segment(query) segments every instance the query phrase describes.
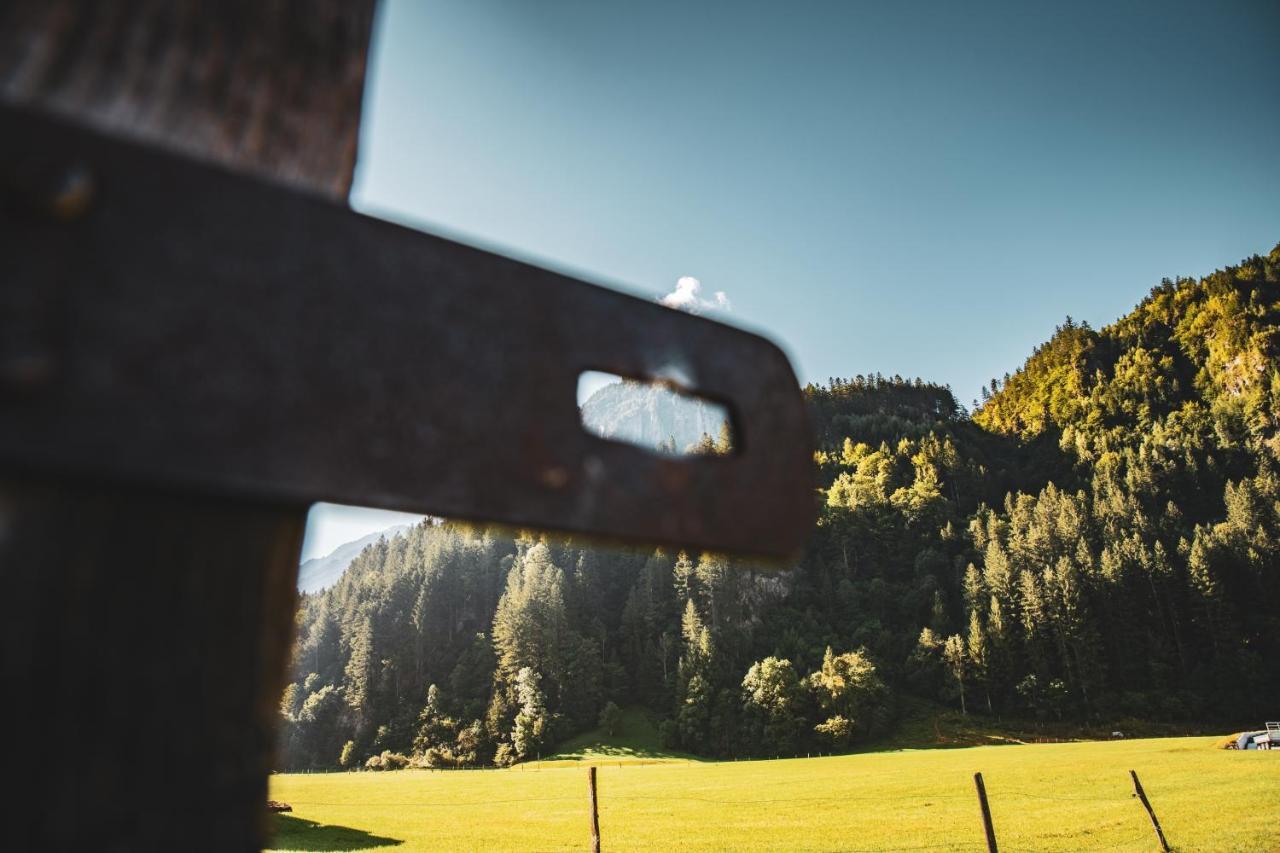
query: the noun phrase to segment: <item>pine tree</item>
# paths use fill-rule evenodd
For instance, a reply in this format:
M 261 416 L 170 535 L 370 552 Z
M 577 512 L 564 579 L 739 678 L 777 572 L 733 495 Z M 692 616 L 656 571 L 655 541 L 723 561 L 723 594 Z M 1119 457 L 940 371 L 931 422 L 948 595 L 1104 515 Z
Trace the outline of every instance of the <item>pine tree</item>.
M 983 687 L 985 694 L 988 712 L 994 713 L 991 696 L 988 642 L 978 611 L 975 609 L 970 611 L 970 618 L 965 651 L 968 661 L 968 676 L 974 683 Z
M 965 699 L 965 689 L 968 676 L 968 661 L 964 638 L 958 635 L 951 635 L 944 642 L 942 654 L 948 671 L 958 690 L 962 714 L 968 714 Z
M 539 754 L 549 733 L 549 719 L 544 696 L 541 689 L 541 676 L 529 667 L 522 667 L 517 674 L 515 683 L 519 710 L 515 718 L 514 727 L 511 736 L 511 742 L 518 758 L 523 758 Z
M 350 653 L 344 672 L 345 698 L 359 720 L 366 720 L 372 694 L 376 661 L 372 617 L 366 616 L 358 620 L 358 627 L 352 636 Z

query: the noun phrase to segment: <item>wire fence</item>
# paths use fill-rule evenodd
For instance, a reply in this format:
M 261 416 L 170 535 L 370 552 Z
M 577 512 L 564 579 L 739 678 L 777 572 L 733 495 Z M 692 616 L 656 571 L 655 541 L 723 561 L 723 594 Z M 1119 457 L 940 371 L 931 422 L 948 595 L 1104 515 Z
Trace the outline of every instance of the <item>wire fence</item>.
M 1112 850 L 1142 848 L 1169 850 L 1154 810 L 1135 773 L 1130 770 L 1134 791 L 1123 795 L 1060 795 L 998 786 L 986 790 L 980 774 L 975 774 L 975 790 L 920 793 L 921 805 L 966 801 L 974 806 L 974 836 L 923 843 L 907 843 L 900 846 L 840 846 L 840 850 L 884 853 L 935 850 L 1015 851 L 1043 849 L 1047 846 L 1069 849 Z M 441 810 L 574 803 L 573 811 L 583 811 L 591 817 L 593 832 L 598 832 L 601 803 L 606 804 L 606 819 L 616 806 L 683 803 L 747 808 L 796 806 L 803 807 L 819 803 L 875 805 L 879 820 L 899 820 L 910 802 L 900 795 L 839 793 L 824 795 L 751 797 L 724 797 L 709 793 L 655 793 L 609 792 L 604 796 L 598 795 L 595 783 L 596 765 L 589 768 L 589 800 L 580 795 L 563 794 L 501 798 L 383 800 L 365 799 L 357 801 L 291 800 L 291 804 L 304 808 L 351 808 L 363 811 L 383 809 L 422 809 Z M 1085 835 L 1100 834 L 1102 838 L 1088 839 L 1072 833 L 1072 827 L 1059 824 L 1056 832 L 1028 834 L 1023 827 L 1005 828 L 1006 840 L 1000 840 L 991 819 L 988 801 L 999 803 L 1008 801 L 1105 805 L 1131 807 L 1136 813 L 1115 813 L 1107 823 L 1088 827 Z M 918 834 L 922 827 L 912 825 L 909 831 Z M 1120 826 L 1114 821 L 1120 820 L 1133 826 Z M 865 808 L 859 818 L 866 820 Z

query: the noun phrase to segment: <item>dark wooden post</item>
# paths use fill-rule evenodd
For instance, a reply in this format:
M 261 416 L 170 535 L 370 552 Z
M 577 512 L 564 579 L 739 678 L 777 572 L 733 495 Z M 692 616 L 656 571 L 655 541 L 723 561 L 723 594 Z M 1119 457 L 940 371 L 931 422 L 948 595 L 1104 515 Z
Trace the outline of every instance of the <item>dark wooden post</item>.
M 1130 771 L 1134 787 L 1135 793 L 1141 802 L 1149 816 L 1158 840 L 1161 850 L 1166 853 L 1170 850 L 1156 815 L 1147 797 L 1135 771 Z
M 593 766 L 588 768 L 589 804 L 591 839 L 591 847 L 592 853 L 600 853 L 601 846 L 598 813 L 597 768 Z
M 987 796 L 982 774 L 978 772 L 974 774 L 974 779 L 979 801 L 986 841 L 989 853 L 997 853 L 997 843 Z
M 346 200 L 354 172 L 368 48 L 375 0 L 309 0 L 304 4 L 264 3 L 259 0 L 224 0 L 216 4 L 172 3 L 161 0 L 8 0 L 0 10 L 0 100 L 12 105 L 32 105 L 106 131 L 280 181 L 338 200 Z
M 110 485 L 10 478 L 0 481 L 4 534 L 0 544 L 0 570 L 10 605 L 3 626 L 7 704 L 15 717 L 7 765 L 27 778 L 5 798 L 20 849 L 163 849 L 172 845 L 243 850 L 261 846 L 270 750 L 275 732 L 280 685 L 290 645 L 296 563 L 305 517 L 303 508 L 263 506 Z
M 297 563 L 307 508 L 37 470 L 0 470 L 0 585 L 5 591 L 0 672 L 7 712 L 6 766 L 23 777 L 0 806 L 12 850 L 259 850 L 265 840 L 267 779 L 292 631 Z M 210 5 L 141 0 L 14 0 L 0 9 L 0 102 L 66 115 L 88 125 L 292 184 L 332 198 L 345 198 L 352 176 L 374 0 L 320 0 L 299 6 L 241 0 Z M 37 354 L 52 366 L 52 387 L 22 393 L 56 393 L 57 351 Z M 21 405 L 6 389 L 0 384 L 0 406 Z

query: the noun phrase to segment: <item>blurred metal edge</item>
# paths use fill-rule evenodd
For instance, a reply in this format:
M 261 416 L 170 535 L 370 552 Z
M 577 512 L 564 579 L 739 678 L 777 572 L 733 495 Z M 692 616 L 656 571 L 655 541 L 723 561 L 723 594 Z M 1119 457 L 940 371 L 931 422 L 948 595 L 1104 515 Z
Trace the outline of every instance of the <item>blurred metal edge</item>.
M 800 389 L 783 351 L 762 337 L 496 255 L 351 212 L 342 204 L 90 131 L 32 110 L 0 107 L 0 174 L 34 156 L 43 165 L 82 164 L 94 178 L 94 198 L 83 216 L 71 223 L 30 215 L 9 185 L 0 244 L 8 261 L 0 305 L 24 306 L 0 321 L 0 335 L 35 313 L 57 367 L 45 388 L 15 396 L 0 387 L 0 458 L 11 467 L 118 478 L 272 501 L 334 501 L 589 535 L 600 539 L 691 547 L 785 560 L 796 554 L 812 526 L 814 511 L 811 433 Z M 575 383 L 584 369 L 651 378 L 682 374 L 688 390 L 725 404 L 733 414 L 740 451 L 728 458 L 669 458 L 587 435 L 579 423 Z

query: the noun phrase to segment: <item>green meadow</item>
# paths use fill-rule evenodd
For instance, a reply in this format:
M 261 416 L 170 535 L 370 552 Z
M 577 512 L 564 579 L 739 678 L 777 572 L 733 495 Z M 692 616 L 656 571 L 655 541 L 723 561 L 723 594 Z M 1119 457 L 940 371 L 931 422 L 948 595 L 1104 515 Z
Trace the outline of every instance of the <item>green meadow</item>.
M 277 850 L 582 850 L 589 842 L 587 766 L 597 766 L 602 847 L 607 850 L 986 850 L 972 774 L 983 773 L 1001 851 L 1154 850 L 1157 842 L 1148 818 L 1132 789 L 1128 770 L 1136 769 L 1174 850 L 1280 851 L 1280 753 L 1226 751 L 1214 747 L 1221 738 L 1197 737 L 891 751 L 839 756 L 741 762 L 702 761 L 652 750 L 648 731 L 633 732 L 630 738 L 573 741 L 552 759 L 502 770 L 446 771 L 412 770 L 385 773 L 283 774 L 272 777 L 270 797 L 291 803 L 294 812 L 272 818 Z

